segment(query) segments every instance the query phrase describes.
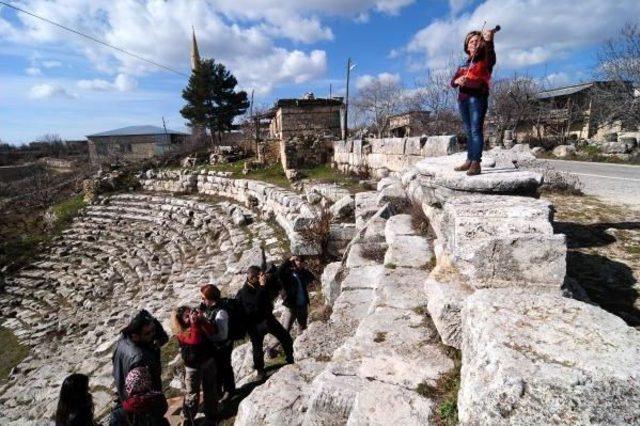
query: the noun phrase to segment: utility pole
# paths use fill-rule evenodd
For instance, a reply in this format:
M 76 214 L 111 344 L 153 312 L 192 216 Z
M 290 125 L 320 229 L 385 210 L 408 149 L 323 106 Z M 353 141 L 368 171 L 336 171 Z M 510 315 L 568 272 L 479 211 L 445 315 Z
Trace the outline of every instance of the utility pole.
M 349 91 L 349 86 L 351 66 L 351 58 L 348 58 L 347 68 L 346 85 L 345 107 L 344 120 L 344 140 L 347 140 L 348 136 L 348 113 Z

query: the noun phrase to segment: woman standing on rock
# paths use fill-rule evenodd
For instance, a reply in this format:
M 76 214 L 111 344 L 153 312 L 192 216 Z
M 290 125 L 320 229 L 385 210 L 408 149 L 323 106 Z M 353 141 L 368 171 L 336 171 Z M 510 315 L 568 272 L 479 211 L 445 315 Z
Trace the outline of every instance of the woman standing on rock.
M 493 68 L 496 62 L 493 39 L 495 33 L 499 27 L 493 30 L 477 31 L 470 31 L 465 38 L 463 49 L 468 56 L 465 62 L 457 70 L 451 81 L 451 86 L 459 89 L 458 102 L 460 114 L 466 130 L 468 151 L 465 163 L 455 168 L 456 171 L 466 171 L 469 176 L 481 174 L 481 162 L 484 143 L 483 132 L 484 119 L 487 111 L 490 79 Z

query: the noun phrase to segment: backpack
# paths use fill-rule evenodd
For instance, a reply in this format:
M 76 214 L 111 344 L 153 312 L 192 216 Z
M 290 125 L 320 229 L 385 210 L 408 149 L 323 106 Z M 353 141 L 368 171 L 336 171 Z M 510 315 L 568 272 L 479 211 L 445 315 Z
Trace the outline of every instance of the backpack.
M 229 322 L 228 339 L 232 341 L 244 339 L 247 333 L 246 316 L 241 302 L 235 299 L 227 298 L 222 298 L 219 302 L 220 308 L 226 311 L 229 317 Z

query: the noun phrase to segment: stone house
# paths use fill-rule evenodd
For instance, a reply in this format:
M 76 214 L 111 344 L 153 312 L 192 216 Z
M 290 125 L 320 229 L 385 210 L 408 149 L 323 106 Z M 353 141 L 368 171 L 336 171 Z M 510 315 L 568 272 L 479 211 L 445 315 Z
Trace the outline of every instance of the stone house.
M 128 161 L 136 161 L 151 158 L 157 155 L 161 155 L 173 149 L 177 146 L 185 143 L 190 134 L 149 125 L 131 126 L 94 134 L 87 136 L 89 148 L 89 155 L 92 163 L 97 164 L 119 160 Z
M 558 137 L 572 139 L 590 139 L 603 140 L 607 133 L 623 131 L 624 123 L 619 122 L 605 123 L 600 122 L 598 118 L 598 112 L 601 107 L 601 90 L 611 88 L 614 83 L 606 81 L 592 81 L 538 92 L 533 99 L 535 103 L 535 112 L 516 129 L 516 137 L 521 140 L 531 137 Z M 632 90 L 630 84 L 628 89 Z
M 388 137 L 401 137 L 419 136 L 425 132 L 426 125 L 429 119 L 430 115 L 429 111 L 410 111 L 389 116 Z
M 274 139 L 285 140 L 297 136 L 331 136 L 338 140 L 341 136 L 341 113 L 344 104 L 342 98 L 315 98 L 311 93 L 302 98 L 298 99 L 279 99 L 271 110 L 265 115 L 271 119 L 269 126 L 269 138 Z

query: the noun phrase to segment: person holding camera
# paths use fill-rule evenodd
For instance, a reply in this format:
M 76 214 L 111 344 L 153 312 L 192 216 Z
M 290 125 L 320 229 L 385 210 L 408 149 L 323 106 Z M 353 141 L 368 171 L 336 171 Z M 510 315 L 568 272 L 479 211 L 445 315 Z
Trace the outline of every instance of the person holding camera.
M 253 361 L 257 374 L 257 378 L 260 382 L 266 378 L 266 373 L 264 369 L 264 357 L 263 346 L 265 334 L 271 334 L 278 340 L 284 349 L 286 362 L 290 364 L 294 362 L 293 351 L 293 342 L 290 335 L 277 320 L 273 314 L 271 300 L 265 286 L 267 277 L 258 266 L 252 266 L 248 268 L 246 281 L 235 297 L 242 305 L 244 311 L 248 332 L 252 345 Z
M 232 364 L 232 353 L 234 345 L 234 339 L 242 337 L 246 334 L 246 330 L 236 331 L 237 326 L 243 326 L 235 323 L 242 320 L 235 315 L 232 324 L 230 315 L 236 313 L 237 309 L 231 306 L 235 300 L 222 298 L 220 290 L 214 284 L 207 284 L 200 287 L 201 299 L 200 309 L 208 321 L 216 326 L 216 333 L 207 337 L 212 345 L 214 352 L 218 374 L 218 389 L 222 395 L 221 402 L 228 400 L 235 393 L 235 381 L 234 372 Z
M 286 330 L 290 332 L 293 325 L 296 320 L 300 331 L 305 330 L 307 326 L 310 299 L 309 297 L 308 288 L 315 279 L 315 276 L 307 268 L 304 258 L 300 256 L 293 256 L 283 263 L 278 272 L 282 287 L 283 304 L 286 309 L 283 318 L 283 323 Z
M 218 402 L 217 391 L 216 362 L 208 338 L 217 332 L 215 325 L 208 321 L 200 310 L 195 309 L 185 306 L 181 306 L 172 313 L 172 328 L 180 346 L 181 355 L 185 365 L 185 380 L 186 394 L 184 400 L 183 412 L 186 426 L 195 424 L 195 418 L 198 410 L 201 387 L 203 392 L 205 420 L 207 424 L 216 425 L 217 406 Z

